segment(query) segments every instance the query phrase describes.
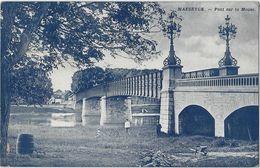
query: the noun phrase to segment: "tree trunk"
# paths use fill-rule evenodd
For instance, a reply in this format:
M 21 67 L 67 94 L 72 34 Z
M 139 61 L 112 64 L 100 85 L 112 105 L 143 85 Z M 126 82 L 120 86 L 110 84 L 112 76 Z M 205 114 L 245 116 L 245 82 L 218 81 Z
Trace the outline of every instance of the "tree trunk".
M 16 12 L 20 9 L 18 3 L 12 3 L 4 2 L 6 3 L 2 3 L 2 7 L 1 7 L 3 18 L 2 28 L 1 35 L 1 117 L 0 115 L 1 125 L 1 165 L 3 166 L 7 164 L 6 157 L 6 151 L 8 139 L 8 128 L 10 113 L 10 103 L 11 95 L 10 90 L 11 86 L 10 75 L 10 67 L 8 57 L 8 49 L 11 42 L 12 37 L 12 33 L 11 29 L 13 25 Z
M 14 22 L 16 13 L 20 8 L 22 4 L 19 2 L 16 3 L 12 2 L 4 2 L 1 8 L 3 12 L 3 21 L 2 25 L 3 25 L 1 33 L 1 72 L 1 109 L 1 149 L 1 165 L 7 165 L 6 158 L 6 152 L 8 137 L 8 128 L 10 113 L 11 88 L 11 81 L 10 79 L 12 66 L 16 64 L 25 54 L 28 49 L 29 44 L 31 40 L 33 32 L 38 28 L 40 22 L 44 16 L 47 12 L 50 5 L 50 3 L 42 3 L 40 8 L 37 13 L 34 17 L 30 26 L 25 30 L 21 36 L 20 43 L 16 46 L 16 52 L 12 55 L 12 59 L 7 56 L 9 56 L 8 52 L 7 52 L 11 44 L 12 34 L 11 30 Z
M 4 166 L 7 164 L 6 159 L 6 151 L 8 139 L 8 128 L 10 113 L 10 73 L 9 71 L 3 68 L 6 67 L 2 65 L 1 68 L 2 75 L 1 78 L 1 165 Z

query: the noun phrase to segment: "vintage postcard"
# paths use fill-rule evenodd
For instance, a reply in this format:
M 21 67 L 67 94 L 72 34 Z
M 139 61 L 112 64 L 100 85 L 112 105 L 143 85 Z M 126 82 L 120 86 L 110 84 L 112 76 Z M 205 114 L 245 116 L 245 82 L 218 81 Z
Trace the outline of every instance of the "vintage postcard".
M 3 1 L 1 7 L 1 166 L 12 167 L 215 167 L 259 167 L 259 2 L 255 1 L 242 2 L 194 1 L 151 1 L 51 1 L 41 2 L 37 1 L 19 2 Z

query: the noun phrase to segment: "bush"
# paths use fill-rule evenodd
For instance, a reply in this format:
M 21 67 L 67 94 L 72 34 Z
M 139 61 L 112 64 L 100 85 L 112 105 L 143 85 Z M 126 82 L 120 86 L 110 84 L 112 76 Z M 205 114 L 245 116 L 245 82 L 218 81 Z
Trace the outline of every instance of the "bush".
M 230 143 L 230 147 L 239 147 L 239 143 L 235 141 L 231 141 Z
M 216 139 L 212 144 L 212 146 L 217 147 L 223 147 L 228 145 L 228 144 L 225 139 L 221 138 L 222 139 Z

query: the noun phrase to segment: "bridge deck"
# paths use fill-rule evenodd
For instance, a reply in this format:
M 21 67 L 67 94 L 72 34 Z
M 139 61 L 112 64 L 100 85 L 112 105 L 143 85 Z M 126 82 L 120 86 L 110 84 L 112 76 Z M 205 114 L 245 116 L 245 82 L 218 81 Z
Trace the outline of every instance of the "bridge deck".
M 158 72 L 150 74 L 139 76 L 135 76 L 101 85 L 96 86 L 79 93 L 76 96 L 76 102 L 84 98 L 99 97 L 105 96 L 109 97 L 116 96 L 132 96 L 149 97 L 153 98 L 160 99 L 160 93 L 162 86 L 162 72 Z M 227 92 L 225 91 L 234 92 L 259 92 L 258 88 L 259 82 L 259 75 L 255 73 L 256 74 L 248 74 L 225 76 L 221 76 L 203 77 L 195 78 L 177 79 L 175 85 L 175 91 L 220 91 Z

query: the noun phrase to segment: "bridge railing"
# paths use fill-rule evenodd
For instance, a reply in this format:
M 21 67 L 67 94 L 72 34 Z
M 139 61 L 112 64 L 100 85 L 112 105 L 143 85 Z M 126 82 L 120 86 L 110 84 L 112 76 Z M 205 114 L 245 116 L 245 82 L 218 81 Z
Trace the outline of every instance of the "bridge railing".
M 160 93 L 162 86 L 162 72 L 160 71 L 148 74 L 130 77 L 107 83 L 106 88 L 106 95 L 108 96 L 121 95 L 125 95 L 140 96 L 156 98 L 160 98 Z
M 96 97 L 107 96 L 109 97 L 114 96 L 124 95 L 128 96 L 139 96 L 155 98 L 160 99 L 160 94 L 162 87 L 162 71 L 158 71 L 160 72 L 156 72 L 144 75 L 130 77 L 107 83 L 102 85 L 98 85 L 82 92 L 77 94 L 77 100 L 84 98 Z M 222 76 L 203 77 L 180 79 L 176 80 L 175 87 L 180 88 L 191 89 L 195 87 L 198 88 L 203 88 L 207 87 L 208 88 L 212 87 L 219 88 L 229 87 L 229 88 L 233 87 L 237 88 L 238 87 L 258 88 L 259 83 L 259 79 L 258 74 L 246 74 L 242 75 Z
M 182 75 L 182 79 L 198 78 L 206 77 L 219 76 L 219 68 L 210 68 L 212 69 L 197 70 L 198 71 L 184 72 Z
M 81 92 L 77 94 L 76 99 L 77 101 L 82 99 L 85 98 L 95 97 L 108 96 L 108 97 L 115 96 L 124 95 L 150 97 L 159 99 L 160 97 L 160 93 L 162 86 L 162 71 L 151 73 L 148 74 L 130 77 L 123 79 L 118 80 L 95 86 L 91 88 Z
M 223 76 L 211 77 L 203 78 L 185 79 L 180 79 L 176 81 L 176 87 L 194 87 L 192 86 L 201 87 L 215 87 L 230 86 L 234 87 L 241 86 L 250 86 L 250 87 L 254 86 L 258 86 L 259 82 L 259 79 L 258 74 L 243 74 L 245 75 L 241 75 Z
M 86 90 L 80 92 L 76 94 L 75 100 L 78 101 L 84 99 L 82 98 L 96 97 L 100 97 L 104 96 L 104 86 L 102 85 L 99 85 L 92 87 Z

